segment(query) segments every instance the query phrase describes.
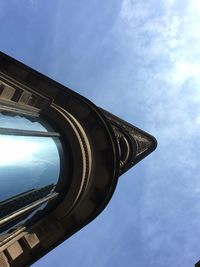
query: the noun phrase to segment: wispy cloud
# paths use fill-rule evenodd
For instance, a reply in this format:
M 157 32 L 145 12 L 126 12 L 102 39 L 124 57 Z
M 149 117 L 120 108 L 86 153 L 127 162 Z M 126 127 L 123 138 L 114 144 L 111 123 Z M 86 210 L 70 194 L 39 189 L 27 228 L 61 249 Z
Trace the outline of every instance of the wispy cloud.
M 198 163 L 200 142 L 197 140 L 200 133 L 199 127 L 200 73 L 200 62 L 198 54 L 200 53 L 200 38 L 197 32 L 200 25 L 200 4 L 196 1 L 185 1 L 182 7 L 178 1 L 153 1 L 143 2 L 123 0 L 120 17 L 116 25 L 116 33 L 120 29 L 120 50 L 129 54 L 128 64 L 140 63 L 136 71 L 138 76 L 142 80 L 140 90 L 146 108 L 150 107 L 147 114 L 143 114 L 148 120 L 147 127 L 157 135 L 159 146 L 155 158 L 158 163 L 157 167 L 147 162 L 148 169 L 145 181 L 145 192 L 142 207 L 144 214 L 141 221 L 141 229 L 144 243 L 147 251 L 158 258 L 148 266 L 183 266 L 188 266 L 196 256 L 195 251 L 197 246 L 200 233 L 196 219 L 200 215 L 198 206 L 193 203 L 199 201 L 198 192 L 200 187 L 198 171 Z M 135 91 L 136 83 L 126 89 Z M 195 230 L 197 234 L 196 239 L 191 232 Z M 185 252 L 180 254 L 177 249 Z M 133 69 L 132 76 L 136 75 Z M 147 180 L 150 175 L 152 180 Z M 187 244 L 181 245 L 188 240 Z M 171 251 L 176 251 L 176 255 Z

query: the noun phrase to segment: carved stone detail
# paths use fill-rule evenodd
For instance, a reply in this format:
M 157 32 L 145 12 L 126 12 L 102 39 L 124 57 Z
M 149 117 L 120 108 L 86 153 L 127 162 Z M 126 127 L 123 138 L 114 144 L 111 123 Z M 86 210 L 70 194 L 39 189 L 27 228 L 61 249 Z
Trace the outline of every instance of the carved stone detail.
M 0 266 L 3 267 L 10 267 L 10 265 L 7 258 L 3 252 L 1 252 L 0 255 Z

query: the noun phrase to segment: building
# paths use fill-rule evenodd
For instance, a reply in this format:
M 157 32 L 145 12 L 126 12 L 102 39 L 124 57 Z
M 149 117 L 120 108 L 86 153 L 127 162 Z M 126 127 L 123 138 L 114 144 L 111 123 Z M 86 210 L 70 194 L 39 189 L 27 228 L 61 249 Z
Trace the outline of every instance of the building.
M 28 266 L 86 225 L 98 216 L 110 200 L 114 192 L 119 177 L 125 172 L 153 151 L 156 147 L 156 141 L 154 137 L 108 112 L 98 107 L 82 96 L 0 52 L 0 145 L 1 149 L 0 166 L 0 266 Z
M 199 267 L 200 265 L 200 261 L 198 261 L 195 265 L 195 267 Z

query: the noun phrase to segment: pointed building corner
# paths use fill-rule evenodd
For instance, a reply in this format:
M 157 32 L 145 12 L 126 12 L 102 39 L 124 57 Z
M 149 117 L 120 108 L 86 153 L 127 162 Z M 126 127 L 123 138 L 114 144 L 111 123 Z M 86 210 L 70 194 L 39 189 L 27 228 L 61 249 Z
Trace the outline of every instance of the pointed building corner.
M 121 119 L 105 110 L 101 109 L 106 117 L 110 122 L 111 124 L 118 142 L 120 158 L 120 176 L 129 169 L 147 156 L 155 150 L 157 146 L 157 142 L 156 138 L 144 131 L 140 129 Z
M 151 153 L 156 147 L 157 143 L 154 137 L 108 112 L 103 110 L 84 97 L 16 60 L 0 52 L 0 131 L 1 141 L 5 146 L 5 151 L 20 150 L 22 146 L 31 145 L 33 140 L 36 147 L 36 151 L 41 158 L 37 166 L 45 162 L 45 172 L 52 173 L 40 182 L 40 170 L 34 174 L 34 179 L 38 180 L 34 187 L 24 182 L 26 167 L 21 176 L 21 170 L 32 150 L 24 152 L 22 157 L 15 153 L 12 160 L 9 156 L 4 165 L 10 169 L 6 174 L 9 181 L 1 185 L 1 191 L 7 195 L 1 199 L 0 222 L 0 267 L 30 266 L 37 260 L 95 219 L 106 207 L 114 193 L 118 181 L 118 177 Z M 35 168 L 35 157 L 30 157 L 29 164 L 31 168 Z M 50 158 L 43 159 L 43 155 L 48 155 L 50 150 Z M 16 162 L 20 162 L 18 170 L 14 167 Z M 10 192 L 9 188 L 17 186 L 16 190 Z M 18 139 L 18 148 L 12 147 Z M 12 169 L 16 170 L 13 174 L 10 180 L 10 173 Z M 41 146 L 45 141 L 45 145 Z M 7 146 L 11 143 L 11 147 Z

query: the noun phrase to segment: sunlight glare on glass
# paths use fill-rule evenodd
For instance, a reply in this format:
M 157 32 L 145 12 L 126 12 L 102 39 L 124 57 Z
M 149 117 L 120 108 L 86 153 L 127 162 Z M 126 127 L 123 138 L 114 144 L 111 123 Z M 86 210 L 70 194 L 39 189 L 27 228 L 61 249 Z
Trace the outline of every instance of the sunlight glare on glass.
M 26 140 L 17 138 L 14 136 L 8 136 L 0 135 L 0 147 L 1 151 L 0 156 L 0 166 L 4 166 L 22 164 L 24 160 L 25 161 L 27 162 L 32 160 L 31 159 L 35 153 L 37 153 L 39 148 L 39 144 L 36 142 L 34 142 L 32 138 L 30 140 Z

